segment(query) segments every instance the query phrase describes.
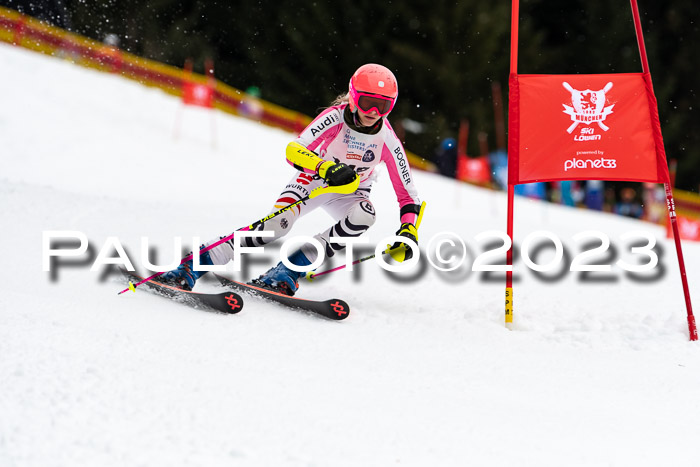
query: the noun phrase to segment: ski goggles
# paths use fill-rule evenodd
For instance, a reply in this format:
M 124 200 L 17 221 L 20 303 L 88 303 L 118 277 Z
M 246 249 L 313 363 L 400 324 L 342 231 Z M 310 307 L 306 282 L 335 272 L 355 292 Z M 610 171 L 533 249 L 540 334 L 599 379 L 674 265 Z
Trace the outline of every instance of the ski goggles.
M 353 91 L 351 96 L 356 107 L 362 112 L 366 114 L 374 110 L 381 116 L 385 116 L 390 113 L 393 108 L 395 103 L 395 99 L 375 94 Z

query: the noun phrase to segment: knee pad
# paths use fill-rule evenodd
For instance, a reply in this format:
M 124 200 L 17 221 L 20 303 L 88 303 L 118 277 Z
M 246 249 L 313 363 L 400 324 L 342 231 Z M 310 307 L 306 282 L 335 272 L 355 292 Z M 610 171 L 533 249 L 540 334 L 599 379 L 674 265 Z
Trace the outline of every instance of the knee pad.
M 374 207 L 371 202 L 367 200 L 364 200 L 354 206 L 347 212 L 345 220 L 356 230 L 366 230 L 373 225 L 376 219 Z

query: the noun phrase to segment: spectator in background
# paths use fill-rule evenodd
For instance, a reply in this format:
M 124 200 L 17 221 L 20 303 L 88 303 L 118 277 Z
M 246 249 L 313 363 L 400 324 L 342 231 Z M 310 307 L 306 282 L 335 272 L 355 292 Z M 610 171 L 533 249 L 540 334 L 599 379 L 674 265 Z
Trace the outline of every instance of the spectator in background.
M 585 204 L 588 209 L 601 211 L 603 210 L 604 198 L 604 182 L 599 180 L 587 180 L 585 186 Z
M 663 185 L 652 183 L 643 183 L 643 195 L 644 219 L 651 222 L 663 224 L 667 217 L 666 198 L 665 190 Z
M 489 154 L 489 163 L 492 173 L 492 179 L 501 190 L 506 190 L 508 185 L 507 155 L 507 152 L 503 149 L 499 149 Z
M 560 196 L 561 197 L 560 201 L 563 205 L 572 207 L 576 205 L 573 192 L 574 188 L 574 182 L 570 180 L 563 180 L 559 182 Z
M 621 190 L 620 195 L 620 201 L 615 205 L 614 212 L 619 215 L 636 218 L 640 219 L 643 215 L 643 209 L 640 203 L 636 199 L 636 192 L 634 188 L 626 187 Z
M 606 186 L 604 193 L 604 212 L 614 212 L 616 201 L 616 196 L 615 189 L 611 186 Z
M 251 86 L 246 89 L 245 94 L 239 109 L 242 115 L 255 120 L 259 120 L 262 118 L 264 109 L 260 102 L 261 92 L 257 86 Z
M 443 140 L 436 151 L 435 158 L 440 174 L 453 178 L 456 178 L 457 164 L 457 141 L 453 138 L 450 137 Z

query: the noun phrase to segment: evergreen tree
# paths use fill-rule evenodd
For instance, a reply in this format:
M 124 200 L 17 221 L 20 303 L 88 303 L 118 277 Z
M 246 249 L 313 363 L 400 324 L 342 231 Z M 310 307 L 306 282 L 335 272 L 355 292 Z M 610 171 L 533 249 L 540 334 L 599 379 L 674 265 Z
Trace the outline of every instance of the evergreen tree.
M 429 159 L 442 137 L 456 136 L 460 119 L 470 119 L 473 136 L 481 130 L 489 134 L 490 148 L 495 147 L 491 82 L 500 81 L 506 101 L 510 43 L 510 2 L 456 1 L 436 0 L 327 2 L 316 0 L 301 0 L 297 2 L 201 0 L 0 0 L 3 4 L 101 41 L 108 34 L 117 34 L 125 51 L 181 67 L 187 58 L 194 59 L 195 71 L 202 72 L 205 59 L 214 58 L 217 78 L 237 88 L 260 87 L 264 99 L 313 116 L 339 94 L 345 92 L 350 75 L 361 63 L 380 62 L 396 72 L 400 87 L 399 98 L 391 119 L 395 124 L 406 118 L 425 125 L 422 133 L 406 133 L 407 148 Z M 520 18 L 519 73 L 581 73 L 638 72 L 641 68 L 629 1 L 606 2 L 539 0 L 521 0 Z M 692 0 L 665 2 L 640 0 L 640 11 L 668 157 L 679 159 L 678 187 L 697 190 L 700 179 L 700 132 L 692 131 L 700 105 L 695 74 L 698 62 L 698 10 Z M 478 153 L 476 137 L 470 137 L 469 154 Z

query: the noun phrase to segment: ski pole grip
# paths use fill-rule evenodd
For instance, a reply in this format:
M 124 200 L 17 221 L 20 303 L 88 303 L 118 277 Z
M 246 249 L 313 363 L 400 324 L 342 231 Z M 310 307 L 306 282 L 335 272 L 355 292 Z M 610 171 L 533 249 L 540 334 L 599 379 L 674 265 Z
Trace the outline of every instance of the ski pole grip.
M 312 199 L 320 195 L 327 193 L 350 194 L 355 192 L 359 187 L 360 181 L 360 177 L 356 176 L 352 182 L 345 185 L 333 186 L 323 186 L 313 189 L 309 194 L 309 198 Z

